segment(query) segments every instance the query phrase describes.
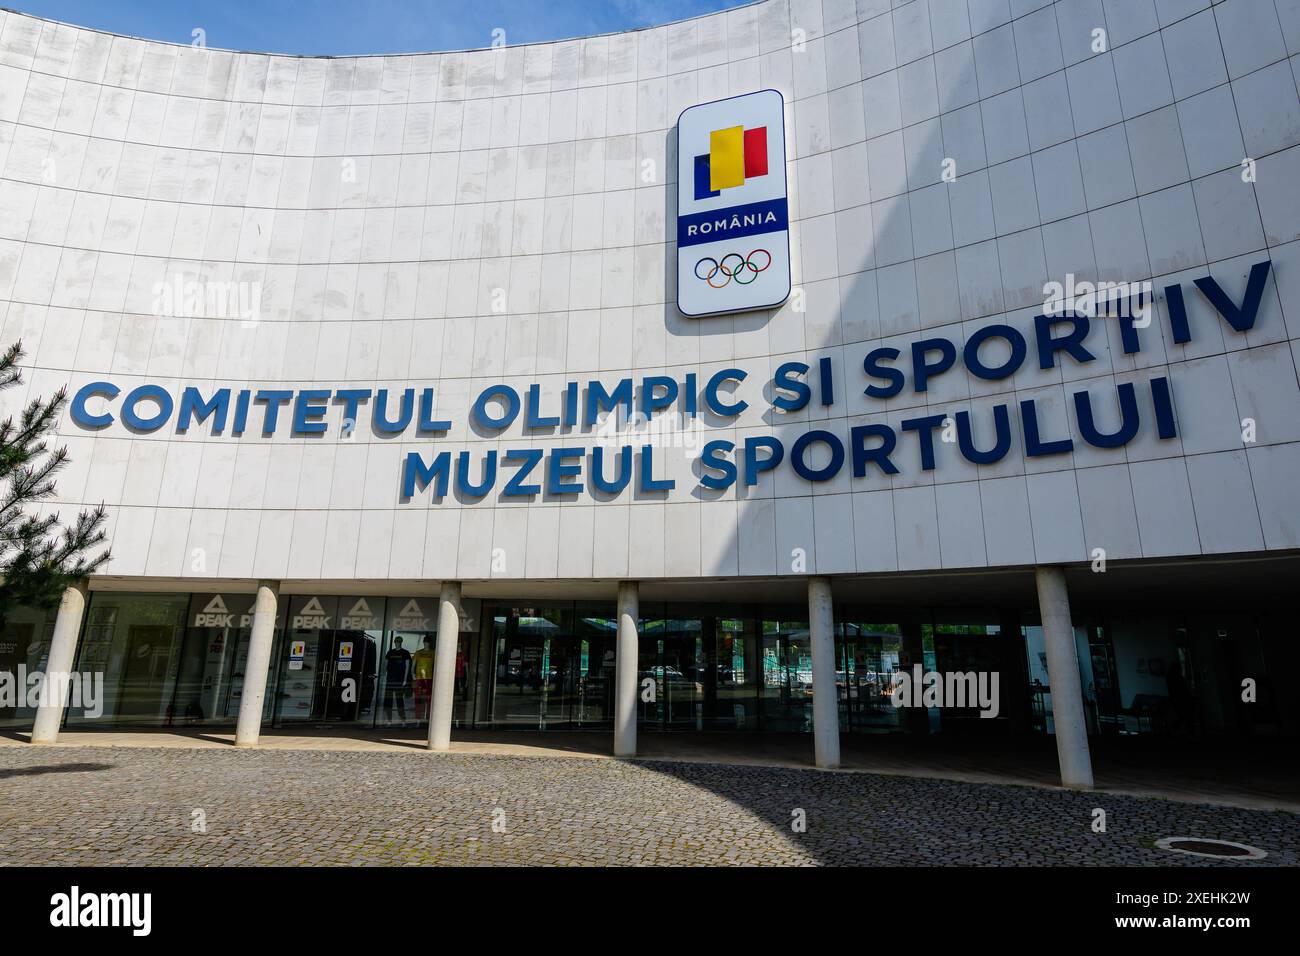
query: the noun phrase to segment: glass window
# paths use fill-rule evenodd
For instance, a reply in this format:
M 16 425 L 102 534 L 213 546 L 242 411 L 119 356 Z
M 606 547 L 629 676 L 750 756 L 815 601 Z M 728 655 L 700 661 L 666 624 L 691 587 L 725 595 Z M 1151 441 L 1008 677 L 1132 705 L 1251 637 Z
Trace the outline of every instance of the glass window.
M 415 705 L 415 653 L 421 653 L 422 682 L 432 680 L 432 654 L 428 653 L 433 644 L 429 627 L 430 621 L 417 599 L 405 602 L 409 613 L 402 616 L 400 628 L 393 626 L 393 612 L 390 606 L 390 621 L 379 671 L 380 689 L 380 708 L 376 716 L 377 726 L 396 727 L 407 727 L 421 720 L 427 720 L 427 709 L 431 683 L 421 683 L 421 697 L 424 713 L 420 715 Z M 400 598 L 390 604 L 401 604 Z
M 764 620 L 761 625 L 762 691 L 762 725 L 764 730 L 812 732 L 812 659 L 808 625 L 806 621 Z
M 706 653 L 712 649 L 703 674 L 703 691 L 704 727 L 711 729 L 757 729 L 759 716 L 759 685 L 760 677 L 755 621 L 751 618 L 716 615 L 704 619 L 704 640 L 702 646 Z
M 638 718 L 641 723 L 662 729 L 702 729 L 703 723 L 704 681 L 707 664 L 700 618 L 688 615 L 684 608 L 682 616 L 668 616 L 664 609 L 652 607 L 652 616 L 642 618 L 639 624 Z
M 901 710 L 893 705 L 892 694 L 899 673 L 902 648 L 902 629 L 898 623 L 877 623 L 847 622 L 836 627 L 836 678 L 841 731 L 849 733 L 901 732 L 903 726 Z
M 1027 663 L 1031 714 L 1031 727 L 1035 732 L 1053 735 L 1055 731 L 1053 708 L 1053 698 L 1043 628 L 1036 622 L 1023 627 Z M 1089 628 L 1077 624 L 1073 629 L 1080 677 L 1082 700 L 1089 732 L 1096 733 L 1104 729 L 1101 709 L 1097 706 L 1099 682 L 1104 693 L 1110 682 L 1107 676 L 1114 668 L 1100 647 L 1090 647 Z
M 255 595 L 245 593 L 193 594 L 187 617 L 188 628 L 181 656 L 176 688 L 174 723 L 179 724 L 232 723 L 237 717 L 243 690 L 244 667 L 247 657 L 255 599 Z M 264 699 L 263 719 L 271 717 L 274 697 L 270 687 Z
M 579 602 L 575 607 L 575 658 L 573 662 L 577 679 L 574 693 L 572 726 L 576 729 L 613 728 L 615 689 L 617 621 L 615 608 L 603 603 L 592 604 Z
M 277 655 L 278 666 L 274 710 L 277 722 L 289 723 L 302 721 L 369 724 L 373 718 L 379 658 L 378 648 L 383 634 L 384 599 L 377 597 L 297 595 L 289 597 L 285 636 Z
M 16 607 L 10 610 L 0 630 L 0 680 L 7 682 L 8 688 L 0 688 L 0 727 L 29 727 L 33 722 L 36 708 L 28 706 L 28 676 L 45 670 L 57 608 L 46 611 L 32 608 Z
M 379 701 L 374 723 L 381 727 L 427 727 L 433 692 L 434 667 L 437 644 L 437 597 L 389 597 L 387 626 L 384 635 L 383 652 L 378 674 Z M 463 726 L 469 716 L 472 697 L 471 676 L 472 650 L 477 635 L 460 632 L 454 669 L 453 726 Z
M 612 727 L 616 625 L 614 606 L 602 602 L 540 606 L 487 606 L 484 614 L 490 617 L 495 658 L 491 718 L 494 726 L 540 729 Z
M 70 725 L 94 722 L 172 726 L 176 724 L 175 694 L 190 595 L 130 594 L 98 591 L 91 594 L 76 670 L 103 674 L 102 714 L 97 718 L 88 714 L 86 707 L 69 707 L 67 720 Z
M 1011 682 L 1020 680 L 1023 671 L 1019 663 L 1021 648 L 1019 634 L 1004 634 L 998 611 L 979 611 L 957 612 L 938 608 L 933 615 L 933 624 L 922 624 L 922 642 L 926 669 L 945 675 L 960 673 L 975 675 L 975 687 L 965 686 L 961 690 L 968 696 L 962 707 L 951 701 L 945 701 L 945 706 L 929 709 L 931 731 L 968 732 L 1006 731 L 1010 721 L 1009 691 Z M 997 681 L 996 719 L 982 717 L 983 705 L 980 695 L 992 695 L 995 676 Z M 969 696 L 971 690 L 977 690 L 974 699 Z

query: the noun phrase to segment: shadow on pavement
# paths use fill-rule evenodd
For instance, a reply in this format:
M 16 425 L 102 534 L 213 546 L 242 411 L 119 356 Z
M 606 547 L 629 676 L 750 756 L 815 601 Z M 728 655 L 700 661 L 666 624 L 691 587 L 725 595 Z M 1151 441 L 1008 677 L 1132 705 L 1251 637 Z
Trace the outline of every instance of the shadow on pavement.
M 116 765 L 103 763 L 72 763 L 59 765 L 46 765 L 33 767 L 0 769 L 0 779 L 57 774 L 102 771 L 112 769 Z

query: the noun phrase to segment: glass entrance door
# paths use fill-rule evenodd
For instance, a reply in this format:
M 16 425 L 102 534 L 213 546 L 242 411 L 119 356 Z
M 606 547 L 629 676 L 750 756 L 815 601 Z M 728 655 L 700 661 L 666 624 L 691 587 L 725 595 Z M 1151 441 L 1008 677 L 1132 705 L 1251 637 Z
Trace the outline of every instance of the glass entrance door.
M 574 605 L 572 630 L 574 641 L 570 654 L 575 683 L 573 708 L 569 725 L 577 729 L 605 729 L 613 726 L 617 623 L 613 607 L 603 603 L 578 603 Z
M 573 723 L 576 728 L 596 728 L 612 725 L 614 710 L 613 696 L 615 668 L 615 645 L 613 637 L 608 635 L 594 635 L 578 638 L 578 643 L 576 707 Z
M 378 645 L 383 632 L 383 598 L 329 598 L 312 595 L 291 597 L 285 637 L 280 650 L 275 714 L 278 722 L 371 722 L 373 715 L 378 667 Z
M 323 635 L 329 655 L 329 665 L 322 668 L 324 701 L 322 718 L 328 722 L 371 722 L 376 689 L 377 638 L 363 631 L 337 630 Z
M 377 655 L 375 638 L 363 632 L 322 629 L 291 635 L 282 653 L 281 670 L 276 715 L 280 721 L 368 722 L 373 712 Z

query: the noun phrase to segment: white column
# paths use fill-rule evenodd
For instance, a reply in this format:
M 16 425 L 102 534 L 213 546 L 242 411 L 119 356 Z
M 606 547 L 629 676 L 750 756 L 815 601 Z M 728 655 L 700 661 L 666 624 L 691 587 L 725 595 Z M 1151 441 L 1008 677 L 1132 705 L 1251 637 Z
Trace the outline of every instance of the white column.
M 61 689 L 67 686 L 66 679 L 71 674 L 88 591 L 83 582 L 67 586 L 62 596 L 55 623 L 44 674 L 45 679 L 34 722 L 31 744 L 52 744 L 56 742 L 67 700 Z
M 437 639 L 435 652 L 434 677 L 430 707 L 428 749 L 436 751 L 450 750 L 450 742 L 455 686 L 455 666 L 460 625 L 461 583 L 452 581 L 442 582 L 439 601 Z
M 618 586 L 615 704 L 614 752 L 616 757 L 634 757 L 637 750 L 637 705 L 639 653 L 638 640 L 639 594 L 638 582 L 622 581 Z
M 1036 568 L 1035 575 L 1045 644 L 1055 730 L 1055 737 L 1063 786 L 1076 789 L 1091 789 L 1094 784 L 1083 704 L 1076 646 L 1064 573 L 1060 567 L 1041 566 Z
M 829 579 L 824 577 L 811 577 L 808 582 L 809 624 L 813 674 L 813 729 L 816 767 L 835 770 L 840 764 L 840 748 L 831 585 Z
M 236 746 L 249 748 L 258 746 L 269 670 L 271 663 L 278 609 L 278 582 L 260 581 L 257 586 L 248 651 L 244 666 L 244 674 L 236 730 Z

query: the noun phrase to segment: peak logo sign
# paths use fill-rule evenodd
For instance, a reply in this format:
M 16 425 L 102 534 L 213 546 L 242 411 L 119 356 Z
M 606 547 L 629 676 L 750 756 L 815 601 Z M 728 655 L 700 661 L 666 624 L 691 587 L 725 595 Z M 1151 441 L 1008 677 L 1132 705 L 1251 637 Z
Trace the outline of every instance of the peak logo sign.
M 238 602 L 236 606 L 242 608 L 249 599 L 248 595 L 227 595 L 232 599 L 228 601 L 220 593 L 209 598 L 193 615 L 192 626 L 198 628 L 250 628 L 256 604 L 248 604 L 242 613 L 231 609 L 231 604 Z
M 679 309 L 687 316 L 697 317 L 777 307 L 788 297 L 791 287 L 783 97 L 776 90 L 766 90 L 687 108 L 678 119 L 678 159 L 677 296 Z
M 399 610 L 394 618 L 391 626 L 396 630 L 413 631 L 430 631 L 430 623 L 417 600 L 411 599 Z
M 306 630 L 331 629 L 332 616 L 326 612 L 318 597 L 312 596 L 291 618 L 291 625 L 293 629 Z
M 341 628 L 345 630 L 376 630 L 381 627 L 379 615 L 373 611 L 369 602 L 364 598 L 360 598 L 353 604 L 348 612 L 341 617 Z

